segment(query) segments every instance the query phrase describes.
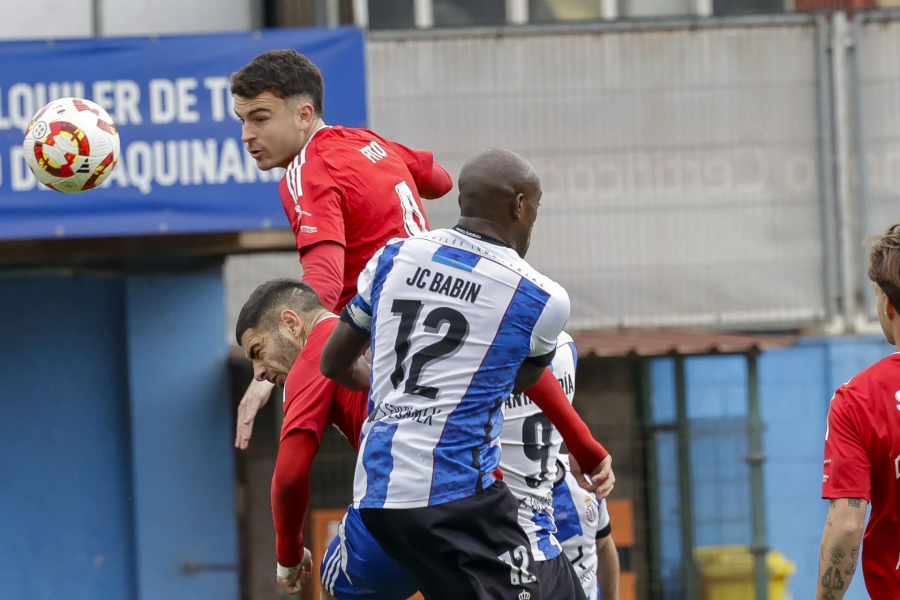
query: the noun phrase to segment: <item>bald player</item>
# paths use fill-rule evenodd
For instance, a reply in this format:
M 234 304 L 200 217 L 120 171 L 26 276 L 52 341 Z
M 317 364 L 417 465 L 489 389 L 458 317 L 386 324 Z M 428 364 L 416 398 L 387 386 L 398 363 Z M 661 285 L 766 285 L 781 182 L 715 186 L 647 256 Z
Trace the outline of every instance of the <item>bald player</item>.
M 566 290 L 524 262 L 541 197 L 540 181 L 531 165 L 520 156 L 507 150 L 489 150 L 466 162 L 459 179 L 461 218 L 456 226 L 389 243 L 372 258 L 358 279 L 358 294 L 345 309 L 321 355 L 321 372 L 351 390 L 371 388 L 354 482 L 354 507 L 379 545 L 408 572 L 427 600 L 516 598 L 533 600 L 577 597 L 570 572 L 539 574 L 567 586 L 550 594 L 542 590 L 528 538 L 517 521 L 517 500 L 494 474 L 501 454 L 497 439 L 503 420 L 501 406 L 510 393 L 522 392 L 536 383 L 555 355 L 558 337 L 570 313 Z M 579 482 L 604 498 L 612 488 L 611 460 L 563 396 L 554 396 L 538 405 L 560 432 L 575 460 L 594 476 Z M 356 359 L 371 345 L 371 367 Z

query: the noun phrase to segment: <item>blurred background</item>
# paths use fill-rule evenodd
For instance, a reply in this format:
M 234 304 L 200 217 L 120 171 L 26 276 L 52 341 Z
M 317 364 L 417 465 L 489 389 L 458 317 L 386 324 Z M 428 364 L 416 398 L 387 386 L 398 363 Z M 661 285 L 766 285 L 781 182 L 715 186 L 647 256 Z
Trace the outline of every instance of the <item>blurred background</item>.
M 248 451 L 233 450 L 235 408 L 252 374 L 232 336 L 237 314 L 253 287 L 272 277 L 303 275 L 276 189 L 280 174 L 261 174 L 241 147 L 239 123 L 231 116 L 227 77 L 261 51 L 289 46 L 309 55 L 324 71 L 327 123 L 366 127 L 409 146 L 430 149 L 455 179 L 465 159 L 488 147 L 509 147 L 532 161 L 541 178 L 545 196 L 528 260 L 567 288 L 574 304 L 569 326 L 580 351 L 575 406 L 616 459 L 617 485 L 610 504 L 623 568 L 623 600 L 812 597 L 827 503 L 819 499 L 827 404 L 836 386 L 892 351 L 878 329 L 862 240 L 900 220 L 900 11 L 892 0 L 0 0 L 0 445 L 0 600 L 267 600 L 282 598 L 274 579 L 274 537 L 268 496 L 281 418 L 277 397 L 262 410 Z M 21 136 L 32 114 L 51 98 L 81 94 L 105 106 L 121 129 L 122 158 L 106 187 L 74 197 L 40 190 L 22 161 Z M 307 538 L 318 557 L 350 499 L 355 455 L 338 433 L 328 432 L 314 466 L 312 509 Z M 457 214 L 456 193 L 425 205 L 433 227 L 452 225 Z M 867 599 L 859 571 L 845 598 Z M 769 554 L 769 573 L 753 569 Z M 772 584 L 755 594 L 754 581 Z

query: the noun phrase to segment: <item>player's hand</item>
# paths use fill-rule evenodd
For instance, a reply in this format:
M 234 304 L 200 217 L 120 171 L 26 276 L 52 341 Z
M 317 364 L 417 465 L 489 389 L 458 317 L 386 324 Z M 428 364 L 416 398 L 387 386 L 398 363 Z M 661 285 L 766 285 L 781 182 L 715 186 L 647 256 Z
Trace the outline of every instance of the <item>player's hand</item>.
M 612 467 L 612 456 L 607 456 L 594 470 L 589 478 L 585 476 L 580 466 L 574 458 L 570 456 L 570 464 L 572 472 L 581 487 L 594 493 L 599 501 L 604 499 L 612 492 L 615 482 L 615 476 Z
M 278 574 L 277 578 L 278 582 L 285 591 L 290 594 L 297 594 L 301 592 L 310 585 L 312 579 L 311 574 L 312 557 L 310 551 L 305 547 L 302 562 L 296 567 L 284 570 L 283 576 Z
M 238 407 L 235 447 L 244 450 L 248 447 L 256 414 L 267 402 L 275 385 L 267 381 L 259 381 L 254 379 L 248 387 Z

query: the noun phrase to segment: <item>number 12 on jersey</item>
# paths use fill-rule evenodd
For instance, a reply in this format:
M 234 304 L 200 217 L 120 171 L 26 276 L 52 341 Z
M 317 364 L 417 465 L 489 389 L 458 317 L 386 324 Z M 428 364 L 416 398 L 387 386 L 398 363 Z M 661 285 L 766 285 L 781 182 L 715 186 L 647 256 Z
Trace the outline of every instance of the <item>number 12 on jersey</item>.
M 404 393 L 435 399 L 439 392 L 438 388 L 419 384 L 422 370 L 431 362 L 450 355 L 457 351 L 469 334 L 469 323 L 463 314 L 456 310 L 448 307 L 439 307 L 430 311 L 423 321 L 425 332 L 438 334 L 445 324 L 448 326 L 443 338 L 421 349 L 412 356 L 408 373 L 404 369 L 410 348 L 410 338 L 419 318 L 424 304 L 419 301 L 396 299 L 392 305 L 392 313 L 400 317 L 400 323 L 394 349 L 396 357 L 395 368 L 390 377 L 393 388 L 397 389 L 405 378 Z

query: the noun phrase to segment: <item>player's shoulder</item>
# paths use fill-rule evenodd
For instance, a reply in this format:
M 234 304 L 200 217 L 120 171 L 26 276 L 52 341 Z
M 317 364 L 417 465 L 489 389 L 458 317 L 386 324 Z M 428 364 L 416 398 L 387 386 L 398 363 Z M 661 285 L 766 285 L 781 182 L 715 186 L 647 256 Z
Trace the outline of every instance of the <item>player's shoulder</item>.
M 868 397 L 872 391 L 884 388 L 895 388 L 900 391 L 900 353 L 894 353 L 882 359 L 859 373 L 846 383 L 838 388 L 838 394 L 853 396 Z

